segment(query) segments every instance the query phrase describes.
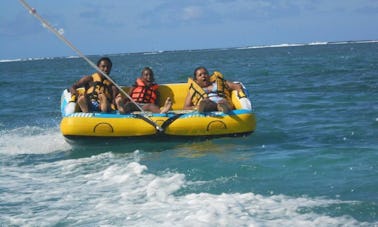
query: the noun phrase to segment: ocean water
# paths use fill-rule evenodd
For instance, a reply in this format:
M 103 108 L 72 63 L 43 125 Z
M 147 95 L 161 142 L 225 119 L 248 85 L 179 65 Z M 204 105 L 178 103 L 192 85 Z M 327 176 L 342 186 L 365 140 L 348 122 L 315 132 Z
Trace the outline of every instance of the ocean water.
M 0 111 L 0 226 L 330 226 L 378 226 L 378 42 L 312 45 L 184 51 L 167 51 L 152 53 L 118 54 L 110 55 L 113 62 L 112 78 L 120 85 L 131 85 L 144 66 L 153 67 L 158 83 L 185 82 L 197 66 L 204 65 L 211 71 L 219 70 L 230 80 L 242 81 L 250 92 L 257 119 L 257 130 L 247 137 L 176 141 L 125 141 L 114 143 L 89 142 L 80 146 L 70 145 L 59 132 L 59 124 L 61 119 L 59 106 L 61 92 L 82 76 L 92 73 L 93 69 L 82 59 L 73 57 L 0 61 L 1 106 Z M 94 62 L 101 56 L 89 56 Z

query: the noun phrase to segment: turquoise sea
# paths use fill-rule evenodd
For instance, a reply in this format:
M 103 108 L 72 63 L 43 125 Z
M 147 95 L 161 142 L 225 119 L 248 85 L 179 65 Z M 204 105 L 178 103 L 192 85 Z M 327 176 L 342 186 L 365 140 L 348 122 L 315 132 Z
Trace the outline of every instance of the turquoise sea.
M 1 91 L 0 112 L 0 226 L 378 226 L 378 42 L 346 42 L 342 43 L 322 43 L 307 45 L 290 45 L 202 50 L 170 51 L 108 55 L 113 61 L 112 77 L 119 85 L 131 85 L 144 66 L 153 67 L 158 83 L 185 82 L 197 66 L 204 65 L 211 71 L 218 70 L 229 80 L 242 81 L 249 90 L 257 118 L 257 130 L 247 137 L 176 141 L 128 141 L 104 143 L 95 141 L 79 146 L 69 145 L 59 131 L 61 92 L 81 77 L 94 71 L 83 59 L 75 57 L 5 60 L 0 61 L 0 87 Z M 90 56 L 95 62 L 100 56 Z

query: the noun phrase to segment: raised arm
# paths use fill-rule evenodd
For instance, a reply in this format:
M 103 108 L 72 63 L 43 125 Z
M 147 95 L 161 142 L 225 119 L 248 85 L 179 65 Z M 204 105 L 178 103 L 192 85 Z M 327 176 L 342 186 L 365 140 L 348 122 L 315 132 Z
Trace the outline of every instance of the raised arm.
M 242 86 L 239 84 L 228 81 L 225 81 L 227 86 L 230 90 L 233 90 L 242 91 Z

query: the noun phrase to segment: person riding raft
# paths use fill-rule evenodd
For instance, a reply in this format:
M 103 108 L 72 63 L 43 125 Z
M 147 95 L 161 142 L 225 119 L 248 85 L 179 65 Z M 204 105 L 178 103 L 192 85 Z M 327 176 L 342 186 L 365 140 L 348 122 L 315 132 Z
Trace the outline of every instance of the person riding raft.
M 234 107 L 231 101 L 231 90 L 237 90 L 241 94 L 243 93 L 243 89 L 241 85 L 236 83 L 231 82 L 224 79 L 222 73 L 215 71 L 210 77 L 207 69 L 201 66 L 196 68 L 194 72 L 193 79 L 188 77 L 189 89 L 184 105 L 183 109 L 188 110 L 198 110 L 199 113 L 215 111 L 220 111 L 226 113 L 230 112 Z
M 136 81 L 128 95 L 133 99 L 133 101 L 135 102 L 140 106 L 143 111 L 149 111 L 155 113 L 165 113 L 169 111 L 172 105 L 172 102 L 170 97 L 167 98 L 163 107 L 161 109 L 159 106 L 159 94 L 158 89 L 159 85 L 155 83 L 154 74 L 153 70 L 149 67 L 145 67 L 142 71 L 140 77 L 136 79 Z M 116 99 L 117 106 L 119 106 L 118 110 L 121 114 L 125 114 L 134 111 L 138 111 L 139 109 L 134 103 L 129 100 L 125 100 L 122 95 L 118 95 Z M 121 103 L 125 103 L 124 105 Z
M 70 89 L 73 99 L 77 98 L 77 102 L 82 112 L 109 112 L 115 110 L 114 99 L 119 94 L 118 90 L 115 85 L 105 78 L 99 71 L 94 74 L 82 77 L 80 80 L 73 84 Z M 103 57 L 98 60 L 97 65 L 100 70 L 104 73 L 108 75 L 110 74 L 112 66 L 111 60 L 107 57 Z M 85 89 L 84 93 L 79 93 L 76 89 L 84 87 Z

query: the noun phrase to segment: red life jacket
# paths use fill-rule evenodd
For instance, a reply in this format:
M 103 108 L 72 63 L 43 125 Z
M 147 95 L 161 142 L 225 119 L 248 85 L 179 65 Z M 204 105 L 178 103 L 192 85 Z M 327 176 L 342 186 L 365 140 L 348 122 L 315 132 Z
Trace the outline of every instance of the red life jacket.
M 140 78 L 138 78 L 135 83 L 134 88 L 133 88 L 130 96 L 135 102 L 142 103 L 152 103 L 156 104 L 158 96 L 158 91 L 157 93 L 158 87 L 158 85 L 157 84 L 153 84 L 150 86 L 146 86 Z

